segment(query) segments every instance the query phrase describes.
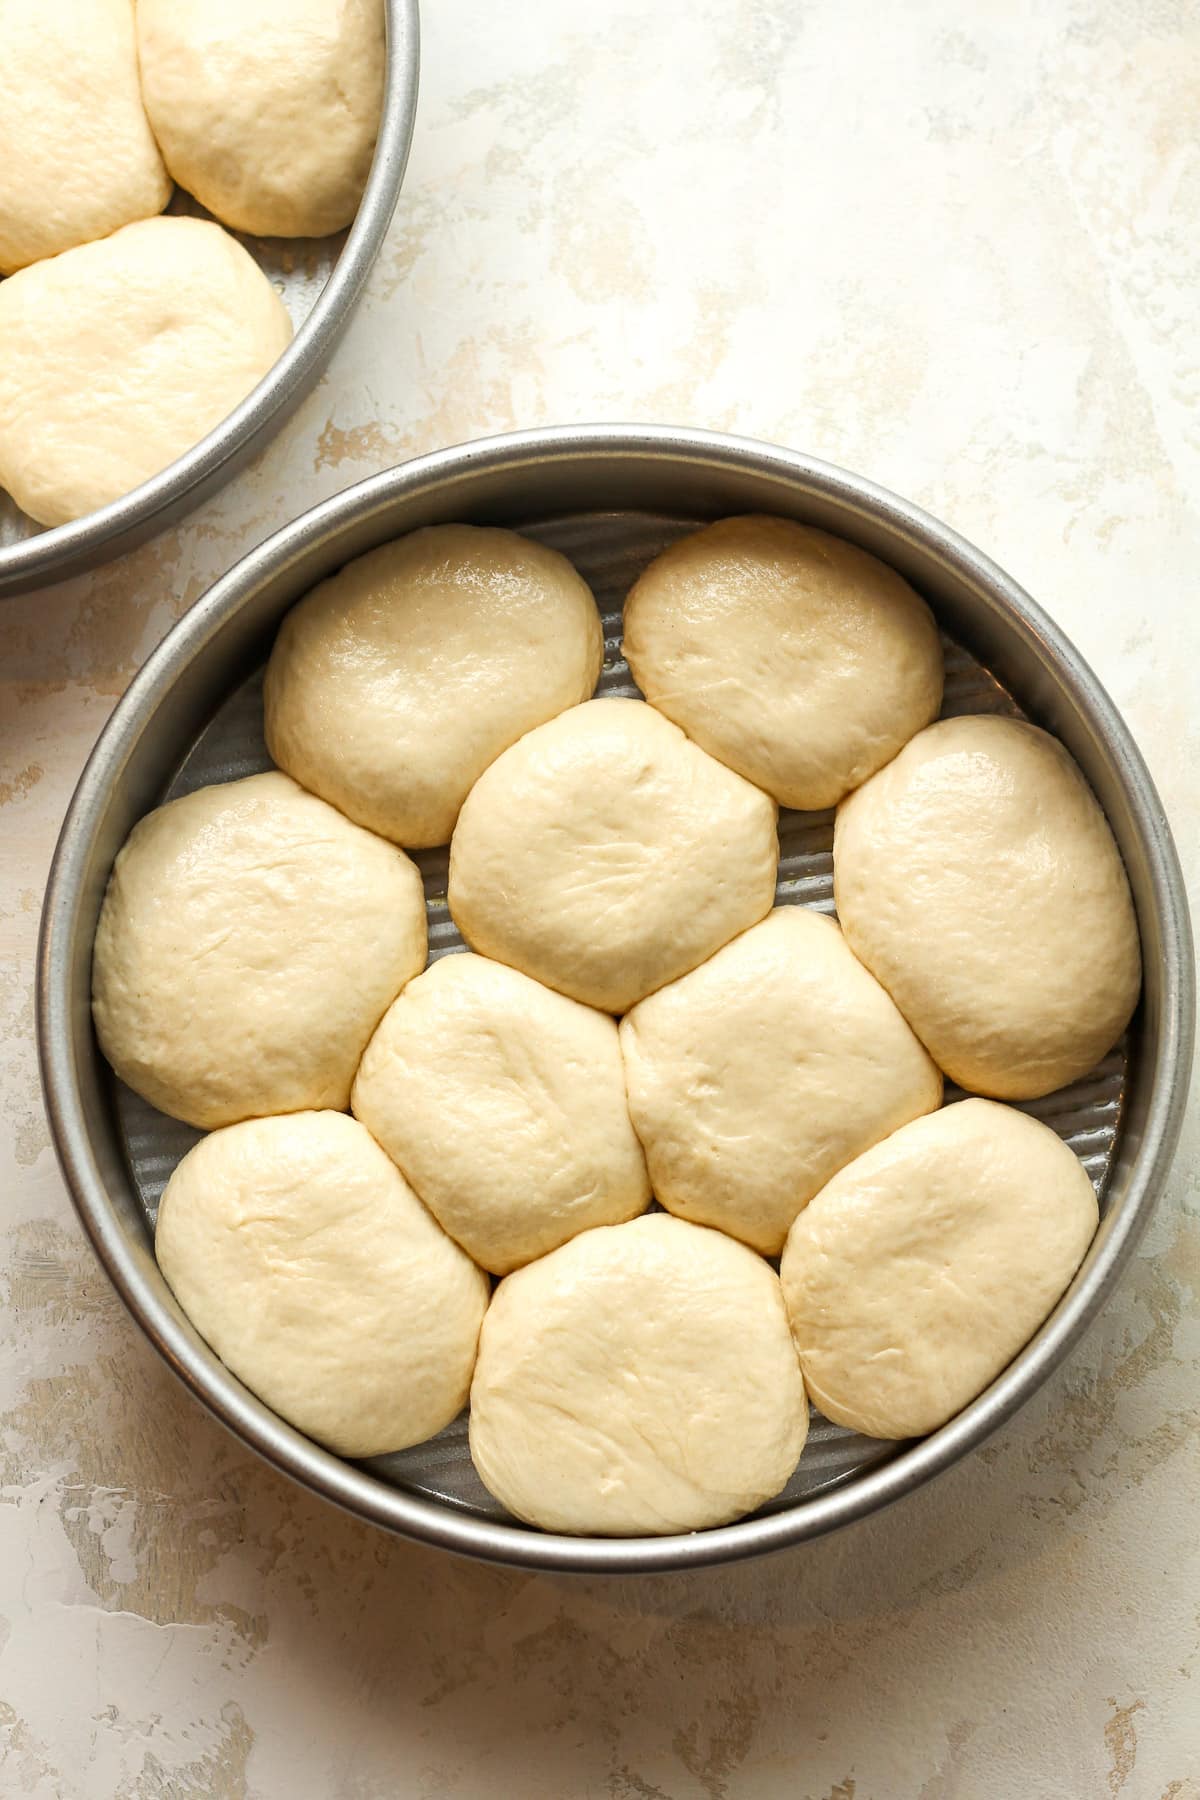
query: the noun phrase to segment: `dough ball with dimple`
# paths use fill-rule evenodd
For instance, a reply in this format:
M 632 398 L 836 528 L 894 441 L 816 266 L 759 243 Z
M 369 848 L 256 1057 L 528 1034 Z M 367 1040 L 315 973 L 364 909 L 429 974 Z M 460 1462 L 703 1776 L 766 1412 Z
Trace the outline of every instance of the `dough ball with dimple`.
M 470 786 L 493 760 L 526 731 L 592 695 L 604 656 L 600 620 L 591 592 L 566 557 L 505 529 L 445 525 L 429 527 L 367 553 L 313 590 L 284 620 L 268 666 L 264 694 L 267 743 L 275 760 L 298 780 L 368 828 L 413 847 L 446 844 Z
M 783 1287 L 808 1391 L 827 1418 L 880 1439 L 921 1436 L 943 1425 L 988 1386 L 1039 1328 L 1071 1281 L 1098 1226 L 1098 1208 L 1092 1184 L 1077 1157 L 1047 1126 L 1010 1107 L 973 1098 L 911 1122 L 847 1166 L 816 1196 L 791 1228 L 781 1265 Z
M 651 1196 L 645 1161 L 630 1120 L 616 1024 L 609 1016 L 579 1004 L 508 967 L 468 953 L 446 956 L 409 984 L 384 1017 L 367 1049 L 353 1088 L 352 1109 L 397 1163 L 441 1224 L 479 1264 L 500 1275 L 553 1249 L 586 1228 L 622 1222 L 645 1210 Z
M 485 1320 L 471 1393 L 470 1447 L 484 1485 L 517 1517 L 552 1531 L 602 1535 L 668 1534 L 719 1525 L 747 1513 L 780 1491 L 795 1468 L 806 1437 L 808 1408 L 778 1279 L 761 1257 L 721 1234 L 655 1212 L 626 1224 L 591 1231 L 503 1280 Z
M 702 966 L 644 999 L 619 1026 L 633 1121 L 646 1151 L 654 1191 L 661 1204 L 681 1217 L 730 1232 L 767 1256 L 778 1254 L 794 1217 L 836 1171 L 869 1146 L 941 1103 L 941 1076 L 883 988 L 855 958 L 834 922 L 801 907 L 784 906 L 721 950 Z
M 247 396 L 287 347 L 292 333 L 287 311 L 264 274 L 240 244 L 212 222 L 168 215 L 131 224 L 105 238 L 24 269 L 0 285 L 0 482 L 27 513 L 44 525 L 62 524 L 108 504 L 156 474 L 196 444 Z
M 937 628 L 926 605 L 899 574 L 866 552 L 828 533 L 781 518 L 750 516 L 724 519 L 676 542 L 650 564 L 627 597 L 624 615 L 624 650 L 634 677 L 646 697 L 704 748 L 791 808 L 819 809 L 831 806 L 889 760 L 908 739 L 938 715 L 944 678 Z
M 1116 1042 L 1133 1012 L 1140 986 L 1139 937 L 1127 877 L 1108 823 L 1078 768 L 1060 743 L 1030 724 L 993 715 L 948 719 L 928 728 L 838 810 L 833 867 L 837 910 L 849 944 L 890 993 L 939 1066 L 961 1086 L 996 1098 L 1023 1099 L 1044 1095 L 1087 1073 Z
M 292 1425 L 344 1456 L 370 1456 L 408 1447 L 435 1434 L 454 1418 L 466 1400 L 488 1293 L 487 1279 L 427 1212 L 393 1164 L 361 1125 L 339 1112 L 309 1111 L 234 1124 L 205 1137 L 182 1159 L 167 1185 L 158 1213 L 155 1251 L 164 1276 L 193 1325 L 240 1380 Z
M 4 0 L 0 8 L 0 272 L 5 274 L 106 235 L 129 223 L 159 213 L 170 198 L 171 184 L 144 112 L 140 89 L 132 0 Z
M 449 905 L 454 921 L 474 949 L 516 967 L 586 1004 L 617 1013 L 696 965 L 771 909 L 779 850 L 775 806 L 769 798 L 709 756 L 653 708 L 631 699 L 601 699 L 573 709 L 526 735 L 494 763 L 477 782 L 463 808 L 450 850 Z
M 278 771 L 194 791 L 141 819 L 116 859 L 100 915 L 93 959 L 93 1012 L 101 1048 L 121 1079 L 160 1110 L 198 1127 L 211 1128 L 256 1115 L 347 1105 L 357 1063 L 381 1016 L 426 958 L 426 924 L 421 877 L 400 850 L 349 822 Z
M 146 109 L 171 175 L 222 221 L 237 230 L 260 235 L 319 237 L 339 230 L 352 222 L 369 173 L 381 112 L 385 61 L 384 0 L 137 0 L 138 41 Z

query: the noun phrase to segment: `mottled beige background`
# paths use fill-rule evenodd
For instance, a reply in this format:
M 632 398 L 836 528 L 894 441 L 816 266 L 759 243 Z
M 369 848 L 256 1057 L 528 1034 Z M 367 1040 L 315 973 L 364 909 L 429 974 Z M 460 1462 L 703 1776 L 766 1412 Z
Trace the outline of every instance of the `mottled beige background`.
M 702 1577 L 605 1584 L 550 1580 L 465 1565 L 362 1529 L 268 1474 L 200 1414 L 134 1334 L 80 1241 L 48 1143 L 35 1077 L 30 994 L 39 897 L 59 817 L 94 734 L 157 637 L 234 557 L 304 505 L 407 454 L 514 424 L 629 417 L 735 427 L 845 463 L 925 503 L 990 551 L 1054 612 L 1100 671 L 1144 745 L 1195 880 L 1200 632 L 1200 154 L 1200 14 L 1193 0 L 745 0 L 427 0 L 422 107 L 404 199 L 362 311 L 323 383 L 268 455 L 188 524 L 96 577 L 0 606 L 0 1201 L 3 1219 L 0 1793 L 44 1800 L 211 1796 L 219 1800 L 774 1800 L 1195 1800 L 1200 1794 L 1200 1136 L 1194 1126 L 1135 1270 L 1082 1351 L 1019 1420 L 970 1463 L 886 1516 L 789 1557 Z

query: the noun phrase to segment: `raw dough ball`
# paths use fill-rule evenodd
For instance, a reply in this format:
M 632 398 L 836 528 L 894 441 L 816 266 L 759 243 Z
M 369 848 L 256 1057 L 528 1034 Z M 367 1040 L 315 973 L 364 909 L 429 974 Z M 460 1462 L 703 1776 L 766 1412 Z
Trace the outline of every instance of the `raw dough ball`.
M 425 962 L 426 925 L 421 878 L 404 853 L 357 827 L 277 771 L 199 790 L 164 805 L 139 821 L 116 860 L 96 930 L 92 1005 L 101 1048 L 121 1079 L 160 1110 L 207 1129 L 256 1115 L 320 1107 L 345 1108 L 361 1053 L 389 1003 Z
M 755 1253 L 719 1234 L 656 1212 L 626 1224 L 590 1231 L 501 1282 L 485 1321 L 471 1394 L 470 1447 L 483 1483 L 514 1515 L 549 1530 L 604 1535 L 666 1534 L 719 1525 L 749 1512 L 779 1491 L 793 1472 L 805 1440 L 809 1411 L 777 1277 Z
M 363 1457 L 400 1449 L 431 1437 L 453 1419 L 466 1400 L 488 1293 L 487 1279 L 439 1227 L 365 1128 L 339 1112 L 313 1111 L 236 1123 L 201 1140 L 181 1161 L 167 1185 L 158 1214 L 155 1251 L 165 1278 L 194 1326 L 241 1381 L 295 1427 L 345 1456 Z
M 365 1053 L 352 1093 L 352 1109 L 409 1179 L 444 1228 L 484 1267 L 500 1275 L 560 1245 L 584 1229 L 628 1220 L 644 1210 L 651 1196 L 644 1158 L 630 1121 L 616 1024 L 609 1016 L 580 1005 L 505 966 L 468 953 L 445 956 L 408 986 L 385 1015 Z
M 1013 1109 L 983 1100 L 966 1100 L 914 1121 L 849 1164 L 817 1195 L 791 1228 L 781 1265 L 783 1287 L 809 1393 L 829 1419 L 877 1438 L 919 1437 L 938 1428 L 970 1402 L 1001 1372 L 1042 1324 L 1072 1279 L 1098 1226 L 1098 1208 L 1091 1182 L 1076 1156 L 1047 1126 Z
M 453 919 L 474 949 L 517 967 L 582 1002 L 620 1013 L 652 990 L 684 973 L 770 910 L 779 855 L 774 802 L 698 749 L 654 709 L 635 699 L 601 699 L 573 709 L 531 732 L 500 757 L 477 782 L 464 805 L 452 843 L 448 898 Z
M 938 716 L 944 669 L 938 631 L 924 602 L 892 568 L 838 537 L 785 519 L 751 516 L 724 519 L 676 542 L 650 564 L 625 600 L 624 648 L 633 676 L 649 701 L 684 729 L 699 745 L 792 808 L 828 808 L 889 760 L 913 734 Z
M 138 0 L 137 19 L 143 93 L 150 120 L 171 174 L 209 210 L 234 229 L 260 235 L 319 237 L 341 229 L 352 221 L 369 174 L 382 105 L 385 45 L 383 0 Z
M 131 224 L 107 238 L 30 267 L 0 284 L 0 483 L 29 515 L 47 526 L 65 523 L 112 502 L 166 467 L 221 422 L 269 370 L 290 341 L 292 327 L 281 301 L 250 255 L 215 223 L 167 215 Z
M 1106 819 L 1072 759 L 1057 741 L 1032 725 L 994 715 L 944 720 L 925 731 L 838 810 L 834 841 L 835 902 L 847 941 L 890 993 L 941 1069 L 965 1088 L 1001 1098 L 1024 1099 L 1046 1094 L 1089 1072 L 1118 1039 L 1136 1004 L 1140 983 L 1139 939 L 1126 873 Z
M 840 1167 L 909 1120 L 941 1105 L 941 1076 L 885 992 L 851 953 L 835 923 L 803 907 L 785 906 L 723 948 L 705 964 L 637 1004 L 619 1026 L 633 1120 L 647 1154 L 655 1196 L 680 1217 L 732 1233 L 766 1255 L 778 1255 L 795 1215 Z
M 295 606 L 282 624 L 268 667 L 264 692 L 267 744 L 281 767 L 361 824 L 412 847 L 446 844 L 470 786 L 496 757 L 528 730 L 592 695 L 603 658 L 602 626 L 591 592 L 567 560 L 556 552 L 506 530 L 446 524 L 423 529 L 354 560 Z
M 2 0 L 0 7 L 0 272 L 5 274 L 108 234 L 126 224 L 161 212 L 172 188 L 142 107 L 131 0 Z

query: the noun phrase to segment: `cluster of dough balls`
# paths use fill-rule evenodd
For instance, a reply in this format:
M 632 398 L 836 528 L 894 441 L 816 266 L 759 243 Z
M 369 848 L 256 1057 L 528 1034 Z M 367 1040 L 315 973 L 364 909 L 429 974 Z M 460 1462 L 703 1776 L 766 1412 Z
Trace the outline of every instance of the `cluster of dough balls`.
M 512 531 L 432 526 L 360 557 L 298 602 L 280 628 L 264 679 L 265 738 L 278 770 L 195 792 L 143 818 L 116 861 L 96 935 L 93 1010 L 102 1047 L 119 1075 L 161 1109 L 210 1131 L 171 1176 L 158 1216 L 156 1254 L 181 1306 L 231 1369 L 296 1427 L 350 1456 L 397 1450 L 433 1434 L 470 1398 L 470 1450 L 485 1485 L 514 1515 L 549 1530 L 619 1535 L 693 1530 L 743 1516 L 784 1488 L 805 1443 L 810 1396 L 834 1422 L 896 1440 L 936 1429 L 981 1392 L 1036 1330 L 1074 1275 L 1097 1226 L 1097 1200 L 1083 1165 L 1049 1128 L 1009 1106 L 1084 1074 L 1121 1034 L 1139 993 L 1139 941 L 1123 865 L 1100 809 L 1062 746 L 1031 726 L 995 716 L 941 720 L 941 644 L 926 606 L 900 576 L 849 544 L 786 520 L 734 518 L 682 538 L 647 568 L 625 602 L 626 652 L 647 701 L 594 697 L 604 649 L 595 599 L 565 557 Z M 837 806 L 834 858 L 839 921 L 776 900 L 778 805 Z M 422 883 L 406 851 L 450 842 L 448 908 L 469 948 L 427 967 Z M 943 1071 L 978 1096 L 943 1107 Z
M 136 0 L 76 0 L 5 0 L 0 67 L 0 249 L 0 442 L 0 487 L 43 526 L 68 523 L 121 497 L 190 449 L 240 403 L 275 363 L 293 335 L 288 312 L 256 260 L 222 226 L 257 235 L 318 236 L 339 230 L 351 221 L 369 171 L 382 100 L 385 42 L 382 0 Z M 162 215 L 176 181 L 220 221 Z

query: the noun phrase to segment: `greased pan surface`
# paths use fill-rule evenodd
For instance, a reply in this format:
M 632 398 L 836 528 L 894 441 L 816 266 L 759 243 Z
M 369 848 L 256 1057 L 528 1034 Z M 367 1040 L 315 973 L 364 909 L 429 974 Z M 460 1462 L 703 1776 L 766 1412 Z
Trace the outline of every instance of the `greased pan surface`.
M 66 525 L 41 529 L 0 490 L 0 599 L 89 571 L 139 545 L 197 506 L 267 443 L 317 380 L 347 324 L 388 231 L 404 175 L 416 112 L 419 51 L 418 0 L 384 0 L 387 31 L 387 60 L 383 109 L 371 173 L 355 218 L 349 230 L 324 239 L 269 239 L 236 234 L 280 292 L 296 330 L 292 341 L 271 370 L 239 406 L 194 447 L 148 481 L 107 506 Z M 168 210 L 210 216 L 177 190 Z
M 1185 902 L 1169 833 L 1138 753 L 1104 693 L 1066 641 L 998 569 L 918 510 L 838 470 L 767 447 L 701 433 L 600 427 L 522 434 L 440 453 L 368 481 L 316 509 L 244 559 L 172 632 L 135 681 L 100 740 L 68 816 L 47 895 L 39 986 L 39 1025 L 47 1099 L 59 1152 L 84 1224 L 130 1310 L 185 1381 L 224 1423 L 294 1477 L 376 1523 L 464 1552 L 543 1567 L 631 1571 L 716 1562 L 800 1541 L 875 1510 L 956 1461 L 1029 1397 L 1104 1301 L 1150 1211 L 1178 1132 L 1190 1059 L 1193 981 Z M 510 1522 L 480 1486 L 468 1460 L 464 1419 L 428 1444 L 360 1466 L 333 1457 L 282 1423 L 234 1380 L 182 1318 L 155 1267 L 150 1249 L 154 1206 L 172 1166 L 195 1137 L 113 1082 L 93 1044 L 88 1006 L 91 937 L 110 862 L 135 818 L 166 796 L 266 766 L 261 733 L 260 669 L 276 624 L 291 600 L 352 555 L 418 524 L 454 518 L 511 524 L 565 551 L 593 586 L 604 616 L 607 652 L 601 692 L 635 692 L 620 654 L 620 603 L 630 583 L 663 544 L 709 517 L 749 508 L 783 513 L 844 533 L 902 569 L 936 609 L 947 640 L 946 712 L 1019 711 L 1059 733 L 1079 759 L 1108 812 L 1131 874 L 1145 951 L 1147 989 L 1128 1038 L 1090 1077 L 1031 1107 L 1079 1152 L 1101 1192 L 1102 1228 L 1085 1264 L 1047 1326 L 989 1391 L 942 1431 L 914 1446 L 881 1445 L 818 1420 L 789 1487 L 755 1518 L 717 1530 L 669 1539 L 601 1540 L 555 1538 Z M 831 908 L 831 814 L 782 814 L 779 901 Z M 460 945 L 445 909 L 445 852 L 423 853 L 433 956 Z

